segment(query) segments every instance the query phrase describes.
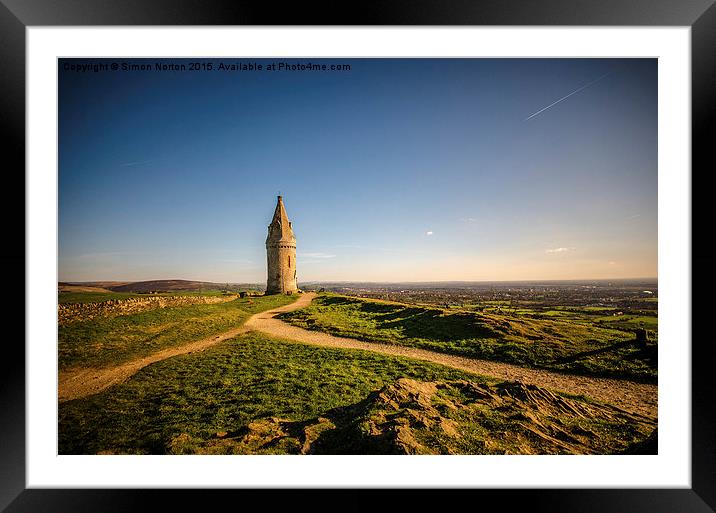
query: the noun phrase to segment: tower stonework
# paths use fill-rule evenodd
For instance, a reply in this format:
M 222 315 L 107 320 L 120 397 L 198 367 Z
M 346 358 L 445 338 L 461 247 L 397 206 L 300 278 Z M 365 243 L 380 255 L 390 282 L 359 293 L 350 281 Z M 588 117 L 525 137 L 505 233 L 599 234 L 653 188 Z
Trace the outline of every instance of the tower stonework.
M 278 196 L 277 205 L 271 223 L 268 227 L 268 235 L 266 241 L 268 276 L 266 294 L 291 294 L 298 291 L 296 265 L 296 240 L 283 203 L 282 196 Z

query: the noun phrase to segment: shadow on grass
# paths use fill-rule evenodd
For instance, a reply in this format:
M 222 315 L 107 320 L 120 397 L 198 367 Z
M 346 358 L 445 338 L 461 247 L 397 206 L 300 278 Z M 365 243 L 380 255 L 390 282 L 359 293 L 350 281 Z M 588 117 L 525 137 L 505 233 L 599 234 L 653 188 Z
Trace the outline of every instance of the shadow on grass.
M 641 347 L 633 340 L 604 340 L 572 338 L 571 326 L 547 323 L 534 326 L 532 321 L 512 321 L 475 312 L 449 312 L 433 307 L 385 303 L 345 297 L 320 297 L 307 309 L 285 314 L 278 317 L 308 329 L 364 341 L 401 345 L 443 353 L 550 370 L 563 373 L 621 378 L 649 382 L 656 381 L 656 346 Z
M 487 320 L 478 314 L 464 312 L 460 313 L 447 314 L 440 310 L 429 308 L 386 304 L 335 297 L 321 298 L 321 307 L 338 307 L 349 306 L 373 320 L 378 330 L 396 330 L 406 338 L 424 339 L 449 342 L 458 340 L 488 338 L 499 338 L 507 332 L 506 327 L 489 324 Z
M 452 426 L 451 421 L 438 415 L 443 421 L 437 422 L 433 414 L 421 415 L 424 405 L 415 397 L 392 396 L 385 409 L 381 405 L 385 388 L 371 392 L 363 399 L 349 405 L 332 408 L 315 417 L 300 421 L 292 421 L 273 418 L 261 419 L 255 424 L 221 435 L 250 444 L 243 449 L 254 449 L 250 453 L 271 453 L 345 455 L 377 455 L 420 454 L 426 446 L 412 435 L 412 429 L 430 428 L 430 422 Z M 479 416 L 482 427 L 489 431 L 471 442 L 471 447 L 461 446 L 462 436 L 453 431 L 455 439 L 442 438 L 449 445 L 432 447 L 442 453 L 447 447 L 448 453 L 483 453 L 488 446 L 483 439 L 511 428 L 531 436 L 537 434 L 537 440 L 532 449 L 538 451 L 546 443 L 550 451 L 570 449 L 550 436 L 575 444 L 587 453 L 602 449 L 608 455 L 615 449 L 608 446 L 602 447 L 590 437 L 575 438 L 571 435 L 594 435 L 593 431 L 576 426 L 565 431 L 561 421 L 543 426 L 542 420 L 551 419 L 555 408 L 573 418 L 611 419 L 610 429 L 619 431 L 622 436 L 631 431 L 630 439 L 638 430 L 633 426 L 619 426 L 604 407 L 592 406 L 560 397 L 538 387 L 530 387 L 518 382 L 503 382 L 492 388 L 476 387 L 466 382 L 455 383 L 463 395 L 457 404 L 450 402 L 452 409 L 460 409 Z M 656 454 L 656 429 L 648 438 L 629 443 L 615 453 L 636 454 Z M 482 405 L 495 414 L 480 417 L 474 405 Z M 495 409 L 495 400 L 508 402 Z M 391 400 L 399 400 L 398 406 Z
M 266 440 L 260 440 L 261 434 L 247 425 L 226 434 L 225 438 L 241 439 L 249 435 L 259 444 L 254 448 L 261 452 L 272 452 L 272 449 L 294 447 L 289 452 L 297 453 L 333 455 L 355 455 L 402 454 L 386 433 L 384 436 L 370 436 L 361 429 L 361 423 L 370 413 L 380 390 L 372 392 L 365 398 L 353 404 L 333 408 L 314 418 L 300 421 L 292 421 L 275 419 L 264 435 Z M 314 438 L 308 434 L 318 427 L 319 428 Z M 169 447 L 165 446 L 160 453 L 169 453 Z
M 628 340 L 626 341 L 618 342 L 608 346 L 594 350 L 581 352 L 557 360 L 553 363 L 559 364 L 572 363 L 583 359 L 605 354 L 618 352 L 624 349 L 633 349 L 621 355 L 625 359 L 643 361 L 649 365 L 655 367 L 658 365 L 658 350 L 656 345 L 649 345 L 641 348 L 636 340 Z

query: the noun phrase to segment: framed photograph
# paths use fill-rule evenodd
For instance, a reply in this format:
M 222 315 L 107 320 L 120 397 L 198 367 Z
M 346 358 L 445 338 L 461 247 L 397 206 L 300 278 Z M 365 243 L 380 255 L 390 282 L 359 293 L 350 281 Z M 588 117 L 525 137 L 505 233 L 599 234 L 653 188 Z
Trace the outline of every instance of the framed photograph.
M 135 508 L 138 494 L 197 508 L 208 494 L 255 494 L 291 489 L 340 492 L 367 508 L 374 489 L 435 490 L 495 496 L 510 510 L 567 511 L 713 511 L 716 504 L 712 400 L 703 323 L 708 302 L 691 291 L 708 290 L 714 256 L 695 236 L 711 217 L 697 209 L 711 152 L 716 45 L 716 10 L 711 2 L 645 2 L 628 6 L 591 2 L 567 11 L 557 2 L 440 7 L 437 1 L 364 7 L 350 18 L 314 6 L 280 13 L 241 4 L 132 5 L 3 1 L 0 7 L 5 155 L 24 168 L 25 215 L 25 344 L 3 362 L 4 410 L 0 505 L 8 511 L 121 511 Z M 7 220 L 23 207 L 7 204 Z

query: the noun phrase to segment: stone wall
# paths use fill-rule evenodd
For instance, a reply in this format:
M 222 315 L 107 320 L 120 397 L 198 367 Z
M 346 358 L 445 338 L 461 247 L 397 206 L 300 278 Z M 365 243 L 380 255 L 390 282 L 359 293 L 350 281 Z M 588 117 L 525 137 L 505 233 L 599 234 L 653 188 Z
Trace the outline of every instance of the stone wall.
M 232 294 L 225 296 L 156 296 L 103 301 L 104 302 L 62 304 L 58 305 L 58 322 L 60 326 L 76 322 L 84 321 L 102 317 L 112 317 L 137 313 L 148 310 L 170 307 L 186 306 L 200 304 L 212 304 L 230 301 L 236 299 L 237 295 Z

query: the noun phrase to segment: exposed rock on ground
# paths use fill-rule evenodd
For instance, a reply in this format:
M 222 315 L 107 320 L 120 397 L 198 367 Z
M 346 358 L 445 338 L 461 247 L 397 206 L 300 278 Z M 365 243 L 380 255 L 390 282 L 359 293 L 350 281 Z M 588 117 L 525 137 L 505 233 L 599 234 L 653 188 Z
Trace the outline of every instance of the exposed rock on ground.
M 329 411 L 319 417 L 305 421 L 294 421 L 272 417 L 255 421 L 235 432 L 219 432 L 205 441 L 183 434 L 175 437 L 166 448 L 171 453 L 230 454 L 282 453 L 301 454 L 614 454 L 632 450 L 655 451 L 655 444 L 649 444 L 647 437 L 656 428 L 653 420 L 608 406 L 565 397 L 534 385 L 512 382 L 490 385 L 465 381 L 425 382 L 402 378 L 376 391 L 358 403 Z

